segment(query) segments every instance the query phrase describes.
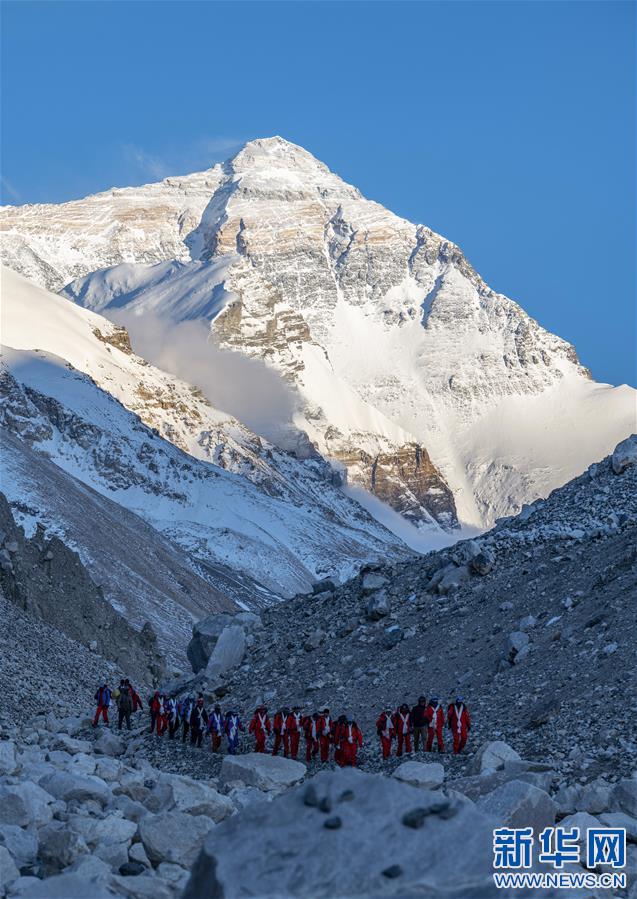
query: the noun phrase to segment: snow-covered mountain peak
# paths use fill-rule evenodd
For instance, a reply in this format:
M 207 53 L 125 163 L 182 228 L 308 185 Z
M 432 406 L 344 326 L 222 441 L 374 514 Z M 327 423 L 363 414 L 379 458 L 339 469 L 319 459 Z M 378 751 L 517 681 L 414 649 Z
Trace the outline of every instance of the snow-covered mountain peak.
M 232 159 L 204 173 L 52 207 L 0 211 L 4 259 L 29 277 L 64 291 L 70 298 L 115 320 L 134 311 L 131 334 L 134 343 L 147 315 L 160 316 L 175 325 L 200 318 L 212 329 L 217 346 L 263 360 L 293 384 L 301 399 L 294 421 L 323 455 L 347 469 L 350 478 L 418 521 L 454 527 L 456 519 L 481 528 L 570 479 L 634 429 L 634 393 L 593 384 L 570 343 L 547 331 L 512 300 L 490 289 L 456 245 L 424 225 L 411 223 L 365 197 L 303 149 L 279 137 L 251 140 Z M 174 355 L 174 372 L 190 361 Z

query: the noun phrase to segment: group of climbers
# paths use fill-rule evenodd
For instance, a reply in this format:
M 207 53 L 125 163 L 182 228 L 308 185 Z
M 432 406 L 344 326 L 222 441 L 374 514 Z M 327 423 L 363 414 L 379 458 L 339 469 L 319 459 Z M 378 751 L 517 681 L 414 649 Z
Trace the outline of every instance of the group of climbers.
M 131 714 L 143 708 L 141 699 L 128 678 L 120 680 L 118 687 L 112 692 L 106 682 L 100 685 L 95 694 L 96 710 L 93 722 L 93 727 L 97 727 L 101 716 L 106 725 L 109 725 L 108 710 L 114 700 L 118 709 L 118 728 L 122 730 L 122 725 L 125 721 L 129 730 L 131 729 Z
M 277 756 L 281 750 L 285 758 L 297 759 L 302 735 L 305 741 L 305 757 L 308 764 L 314 760 L 329 763 L 332 750 L 335 763 L 342 767 L 357 765 L 357 753 L 363 742 L 362 731 L 352 716 L 342 715 L 333 720 L 328 708 L 305 715 L 300 706 L 279 708 L 271 720 L 264 704 L 257 707 L 247 729 L 254 739 L 254 751 L 261 754 L 268 751 L 268 738 L 273 737 L 272 755 Z M 445 709 L 437 696 L 428 700 L 422 695 L 412 708 L 405 702 L 396 709 L 386 707 L 377 718 L 376 727 L 383 759 L 391 758 L 394 739 L 398 758 L 413 751 L 417 752 L 422 743 L 422 751 L 444 750 L 443 730 L 446 723 L 452 735 L 454 753 L 458 755 L 464 749 L 471 726 L 470 712 L 461 696 Z M 166 731 L 172 740 L 181 731 L 181 742 L 201 748 L 205 737 L 209 738 L 212 752 L 219 752 L 225 738 L 228 754 L 236 754 L 240 735 L 245 729 L 239 714 L 232 709 L 224 713 L 218 703 L 208 712 L 202 693 L 177 700 L 156 690 L 148 699 L 150 718 L 150 733 L 162 737 Z M 106 682 L 95 693 L 97 708 L 92 726 L 97 726 L 100 716 L 108 724 L 108 710 L 113 697 L 117 702 L 119 730 L 124 720 L 130 730 L 130 713 L 142 708 L 141 699 L 126 678 L 112 695 Z
M 255 740 L 255 752 L 263 753 L 267 751 L 266 745 L 268 736 L 273 733 L 274 738 L 272 754 L 276 756 L 282 749 L 284 757 L 297 760 L 301 737 L 305 739 L 305 757 L 308 764 L 317 759 L 324 763 L 330 762 L 331 747 L 334 747 L 334 761 L 341 767 L 356 766 L 358 749 L 363 745 L 362 732 L 351 716 L 342 715 L 334 721 L 328 708 L 305 715 L 299 706 L 279 708 L 270 721 L 266 705 L 260 705 L 255 711 L 247 731 L 253 735 Z
M 428 701 L 422 695 L 412 709 L 404 702 L 395 712 L 388 708 L 382 711 L 376 723 L 383 759 L 389 758 L 392 753 L 392 743 L 396 738 L 396 756 L 401 757 L 403 752 L 412 753 L 412 735 L 414 751 L 418 751 L 421 742 L 424 751 L 432 751 L 435 741 L 439 753 L 444 752 L 444 740 L 443 733 L 445 721 L 452 734 L 454 755 L 461 753 L 465 746 L 471 725 L 470 713 L 462 697 L 458 697 L 448 707 L 446 713 L 438 697 L 433 697 Z

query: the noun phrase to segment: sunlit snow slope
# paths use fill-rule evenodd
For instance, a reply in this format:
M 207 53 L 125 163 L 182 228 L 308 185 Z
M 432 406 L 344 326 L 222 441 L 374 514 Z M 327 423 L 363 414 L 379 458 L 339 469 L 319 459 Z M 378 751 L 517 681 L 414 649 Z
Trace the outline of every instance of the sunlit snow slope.
M 352 574 L 365 559 L 405 555 L 395 538 L 338 488 L 331 468 L 320 458 L 297 459 L 273 448 L 227 415 L 214 410 L 195 389 L 150 366 L 130 350 L 125 333 L 106 320 L 36 286 L 6 268 L 2 272 L 3 428 L 74 478 L 143 519 L 172 543 L 186 551 L 197 571 L 213 581 L 220 595 L 234 601 L 257 604 L 307 588 L 315 579 L 329 573 L 341 578 Z M 3 469 L 3 488 L 11 500 L 46 511 L 47 497 L 40 491 L 36 502 L 29 503 L 29 487 L 13 465 Z M 246 582 L 239 589 L 225 582 L 228 570 Z

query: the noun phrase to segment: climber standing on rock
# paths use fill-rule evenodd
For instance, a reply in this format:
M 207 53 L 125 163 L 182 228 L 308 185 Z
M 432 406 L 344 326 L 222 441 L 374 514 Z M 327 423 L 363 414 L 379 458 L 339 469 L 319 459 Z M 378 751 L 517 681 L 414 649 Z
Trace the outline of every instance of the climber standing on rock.
M 428 729 L 428 733 L 426 751 L 432 751 L 434 739 L 436 737 L 438 749 L 440 753 L 444 752 L 444 746 L 443 731 L 445 720 L 444 710 L 440 702 L 436 697 L 432 697 L 427 707 Z
M 319 719 L 319 733 L 320 755 L 321 762 L 325 763 L 329 761 L 330 746 L 333 741 L 333 724 L 330 715 L 329 709 L 325 707 Z
M 429 720 L 427 713 L 427 701 L 424 696 L 420 696 L 416 705 L 412 708 L 411 715 L 414 738 L 414 752 L 418 752 L 420 743 L 422 740 L 422 752 L 426 750 L 427 735 Z
M 244 731 L 244 726 L 238 714 L 230 710 L 225 717 L 225 731 L 228 741 L 228 754 L 235 755 L 237 751 L 240 731 Z
M 344 722 L 338 724 L 335 736 L 335 741 L 338 746 L 338 757 L 337 762 L 341 768 L 347 766 L 356 767 L 357 763 L 357 751 L 363 744 L 363 738 L 362 733 L 352 716 L 347 716 Z
M 381 746 L 382 758 L 385 760 L 391 756 L 391 747 L 392 741 L 395 735 L 395 730 L 392 713 L 389 709 L 385 709 L 380 715 L 376 723 L 377 733 L 379 737 Z
M 194 706 L 190 714 L 190 740 L 191 744 L 201 748 L 204 733 L 207 729 L 208 721 L 208 716 L 205 708 L 203 695 L 200 693 Z
M 248 728 L 249 732 L 253 734 L 255 738 L 255 752 L 263 754 L 266 750 L 266 741 L 267 737 L 271 732 L 271 723 L 267 713 L 267 709 L 265 705 L 261 705 L 256 709 Z
M 282 745 L 285 759 L 289 756 L 289 735 L 287 729 L 286 720 L 289 714 L 289 709 L 283 708 L 276 712 L 273 719 L 274 743 L 272 753 L 275 757 L 277 754 Z
M 93 728 L 98 726 L 100 716 L 102 716 L 105 725 L 109 725 L 108 715 L 108 711 L 111 701 L 111 692 L 106 682 L 104 682 L 97 690 L 94 697 L 97 707 L 93 722 Z
M 396 711 L 393 717 L 394 725 L 397 737 L 397 757 L 402 757 L 404 748 L 406 753 L 411 754 L 412 749 L 411 744 L 412 722 L 409 706 L 404 702 Z
M 133 710 L 133 701 L 130 688 L 124 681 L 120 686 L 119 695 L 117 699 L 118 715 L 118 730 L 121 731 L 123 722 L 125 719 L 128 731 L 131 729 L 131 714 Z
M 223 714 L 218 703 L 208 717 L 208 729 L 211 739 L 211 751 L 218 752 L 221 746 L 222 736 L 225 731 L 225 722 Z
M 143 711 L 143 706 L 142 701 L 138 693 L 136 692 L 129 679 L 125 679 L 124 684 L 129 688 L 132 700 L 133 709 L 133 713 L 137 711 Z
M 466 744 L 469 731 L 471 727 L 471 721 L 470 714 L 462 697 L 457 697 L 454 702 L 449 706 L 447 716 L 447 724 L 452 733 L 454 754 L 458 754 L 462 752 Z

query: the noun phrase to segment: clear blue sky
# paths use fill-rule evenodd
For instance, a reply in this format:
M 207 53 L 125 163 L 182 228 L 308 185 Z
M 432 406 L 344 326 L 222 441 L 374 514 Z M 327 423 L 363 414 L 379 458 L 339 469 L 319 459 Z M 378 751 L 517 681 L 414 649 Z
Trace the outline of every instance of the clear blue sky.
M 279 134 L 307 148 L 366 194 L 415 222 L 423 222 L 458 243 L 492 287 L 516 299 L 545 326 L 571 341 L 598 380 L 635 383 L 635 6 L 629 2 L 394 2 L 387 3 L 3 2 L 3 202 L 61 201 L 113 186 L 140 183 L 168 174 L 200 169 L 231 154 L 246 139 Z

